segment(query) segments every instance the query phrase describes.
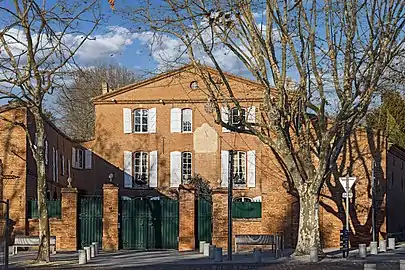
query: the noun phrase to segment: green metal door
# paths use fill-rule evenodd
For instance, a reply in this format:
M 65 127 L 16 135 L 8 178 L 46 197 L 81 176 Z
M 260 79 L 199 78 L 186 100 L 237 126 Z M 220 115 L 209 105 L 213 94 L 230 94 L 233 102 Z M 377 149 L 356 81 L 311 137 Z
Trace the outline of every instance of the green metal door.
M 120 237 L 121 247 L 125 249 L 139 249 L 143 250 L 160 249 L 177 249 L 178 225 L 178 201 L 162 198 L 159 200 L 150 200 L 146 198 L 136 198 L 134 199 L 121 199 L 120 208 L 121 214 Z
M 205 199 L 201 198 L 198 200 L 197 213 L 197 242 L 202 241 L 211 242 L 212 238 L 212 203 Z
M 79 241 L 78 245 L 82 248 L 89 245 L 93 242 L 98 242 L 101 247 L 102 241 L 102 225 L 103 211 L 102 196 L 79 196 L 78 207 L 79 210 L 78 215 L 79 216 L 78 223 L 78 227 Z

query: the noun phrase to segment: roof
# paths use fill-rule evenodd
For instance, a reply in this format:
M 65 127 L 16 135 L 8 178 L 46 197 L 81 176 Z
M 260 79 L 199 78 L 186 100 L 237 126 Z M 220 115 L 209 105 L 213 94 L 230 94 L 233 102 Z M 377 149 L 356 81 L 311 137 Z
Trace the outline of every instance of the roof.
M 108 93 L 97 96 L 93 98 L 93 102 L 101 101 L 104 99 L 113 97 L 117 95 L 131 91 L 138 88 L 152 83 L 172 76 L 191 69 L 195 66 L 192 64 L 188 64 L 176 69 L 171 70 L 160 74 L 156 76 L 140 81 L 128 85 L 117 89 Z M 227 72 L 223 72 L 225 76 L 236 81 L 237 81 L 257 86 L 258 87 L 263 87 L 263 85 L 253 80 Z M 217 70 L 213 68 L 208 66 L 204 66 L 204 69 L 214 73 L 219 74 Z

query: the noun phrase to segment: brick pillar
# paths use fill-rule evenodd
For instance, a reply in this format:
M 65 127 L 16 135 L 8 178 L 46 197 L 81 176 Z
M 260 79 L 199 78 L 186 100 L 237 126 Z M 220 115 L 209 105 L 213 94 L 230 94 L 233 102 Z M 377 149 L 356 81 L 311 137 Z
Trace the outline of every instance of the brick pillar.
M 179 251 L 189 251 L 195 249 L 195 225 L 195 188 L 189 185 L 181 185 L 179 189 Z
M 103 228 L 102 249 L 105 251 L 115 251 L 119 249 L 119 232 L 118 227 L 119 219 L 118 221 L 119 209 L 119 195 L 118 197 L 119 188 L 113 184 L 109 183 L 103 185 Z
M 78 192 L 77 188 L 71 188 L 62 188 L 61 191 L 62 195 L 61 202 L 62 228 L 58 231 L 59 239 L 57 239 L 57 250 L 73 251 L 77 250 L 77 217 L 78 219 L 77 210 Z
M 217 247 L 221 247 L 225 249 L 227 248 L 228 224 L 228 194 L 226 189 L 217 189 L 213 191 L 212 196 L 213 207 L 212 212 L 213 220 L 212 218 L 213 225 L 212 240 L 212 244 L 216 245 Z

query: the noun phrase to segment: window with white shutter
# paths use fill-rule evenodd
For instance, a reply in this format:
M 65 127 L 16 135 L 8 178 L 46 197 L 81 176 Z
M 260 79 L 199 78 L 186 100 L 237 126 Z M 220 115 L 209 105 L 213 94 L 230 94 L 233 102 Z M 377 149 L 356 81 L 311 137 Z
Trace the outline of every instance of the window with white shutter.
M 182 162 L 181 166 L 182 170 L 181 172 L 182 176 L 182 182 L 183 184 L 187 184 L 190 183 L 192 176 L 192 153 L 190 152 L 182 152 L 182 158 L 181 162 Z
M 237 187 L 246 187 L 246 152 L 240 151 L 233 151 L 233 162 L 234 168 L 233 166 L 234 186 Z
M 221 117 L 223 122 L 228 123 L 229 123 L 229 109 L 226 107 L 222 107 L 221 110 Z M 222 132 L 229 132 L 231 131 L 224 127 L 222 127 Z
M 252 106 L 248 108 L 247 117 L 246 121 L 249 123 L 255 123 L 256 121 L 256 107 L 254 106 Z
M 247 152 L 247 166 L 248 170 L 247 179 L 247 186 L 250 187 L 255 187 L 256 185 L 256 171 L 255 173 L 256 165 L 256 154 L 255 150 L 252 150 Z
M 172 108 L 171 111 L 171 132 L 174 133 L 181 132 L 182 124 L 182 110 L 179 108 Z
M 123 108 L 123 125 L 124 133 L 129 134 L 127 133 L 132 133 L 132 110 L 129 108 Z
M 222 150 L 221 153 L 221 187 L 228 187 L 229 171 L 229 151 Z
M 144 109 L 138 109 L 134 110 L 134 133 L 148 133 L 149 125 L 148 127 L 148 123 L 149 115 L 148 117 L 149 111 L 150 110 Z
M 133 187 L 132 174 L 132 152 L 128 151 L 124 151 L 124 173 L 124 187 L 127 188 L 131 188 Z
M 88 149 L 86 149 L 85 152 L 85 169 L 91 169 L 92 167 L 92 151 Z
M 156 133 L 156 108 L 152 108 L 148 110 L 148 132 L 151 133 Z
M 149 164 L 148 153 L 146 152 L 137 152 L 133 153 L 133 176 L 136 183 L 136 184 L 141 185 L 146 185 L 148 184 L 149 168 Z
M 157 151 L 153 151 L 149 153 L 150 159 L 150 163 L 149 161 L 150 167 L 149 187 L 151 187 L 156 188 L 158 185 L 158 153 Z
M 175 151 L 170 153 L 170 187 L 178 188 L 181 183 L 181 152 Z
M 181 131 L 185 133 L 189 133 L 192 132 L 192 109 L 182 109 L 182 122 Z

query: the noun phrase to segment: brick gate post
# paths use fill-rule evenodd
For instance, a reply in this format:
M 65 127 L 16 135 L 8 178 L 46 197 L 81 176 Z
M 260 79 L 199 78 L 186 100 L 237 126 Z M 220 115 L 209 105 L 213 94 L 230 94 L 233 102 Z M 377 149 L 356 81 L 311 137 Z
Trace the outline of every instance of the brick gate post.
M 119 249 L 119 230 L 118 226 L 119 222 L 119 198 L 118 194 L 119 190 L 118 186 L 109 183 L 103 185 L 103 226 L 102 249 L 105 251 L 115 251 Z
M 195 237 L 196 227 L 195 220 L 195 188 L 190 185 L 181 185 L 179 188 L 179 251 L 189 251 L 195 249 Z
M 213 226 L 212 239 L 212 243 L 218 247 L 222 247 L 222 248 L 226 249 L 227 245 L 228 225 L 228 196 L 227 189 L 221 188 L 217 188 L 219 189 L 213 190 L 212 197 L 212 212 L 213 220 L 212 218 Z
M 78 234 L 77 232 L 78 212 L 77 214 L 78 204 L 78 192 L 77 188 L 68 187 L 61 189 L 62 196 L 61 200 L 61 204 L 62 226 L 60 230 L 59 229 L 60 237 L 57 241 L 57 250 L 64 250 L 68 251 L 77 250 Z

